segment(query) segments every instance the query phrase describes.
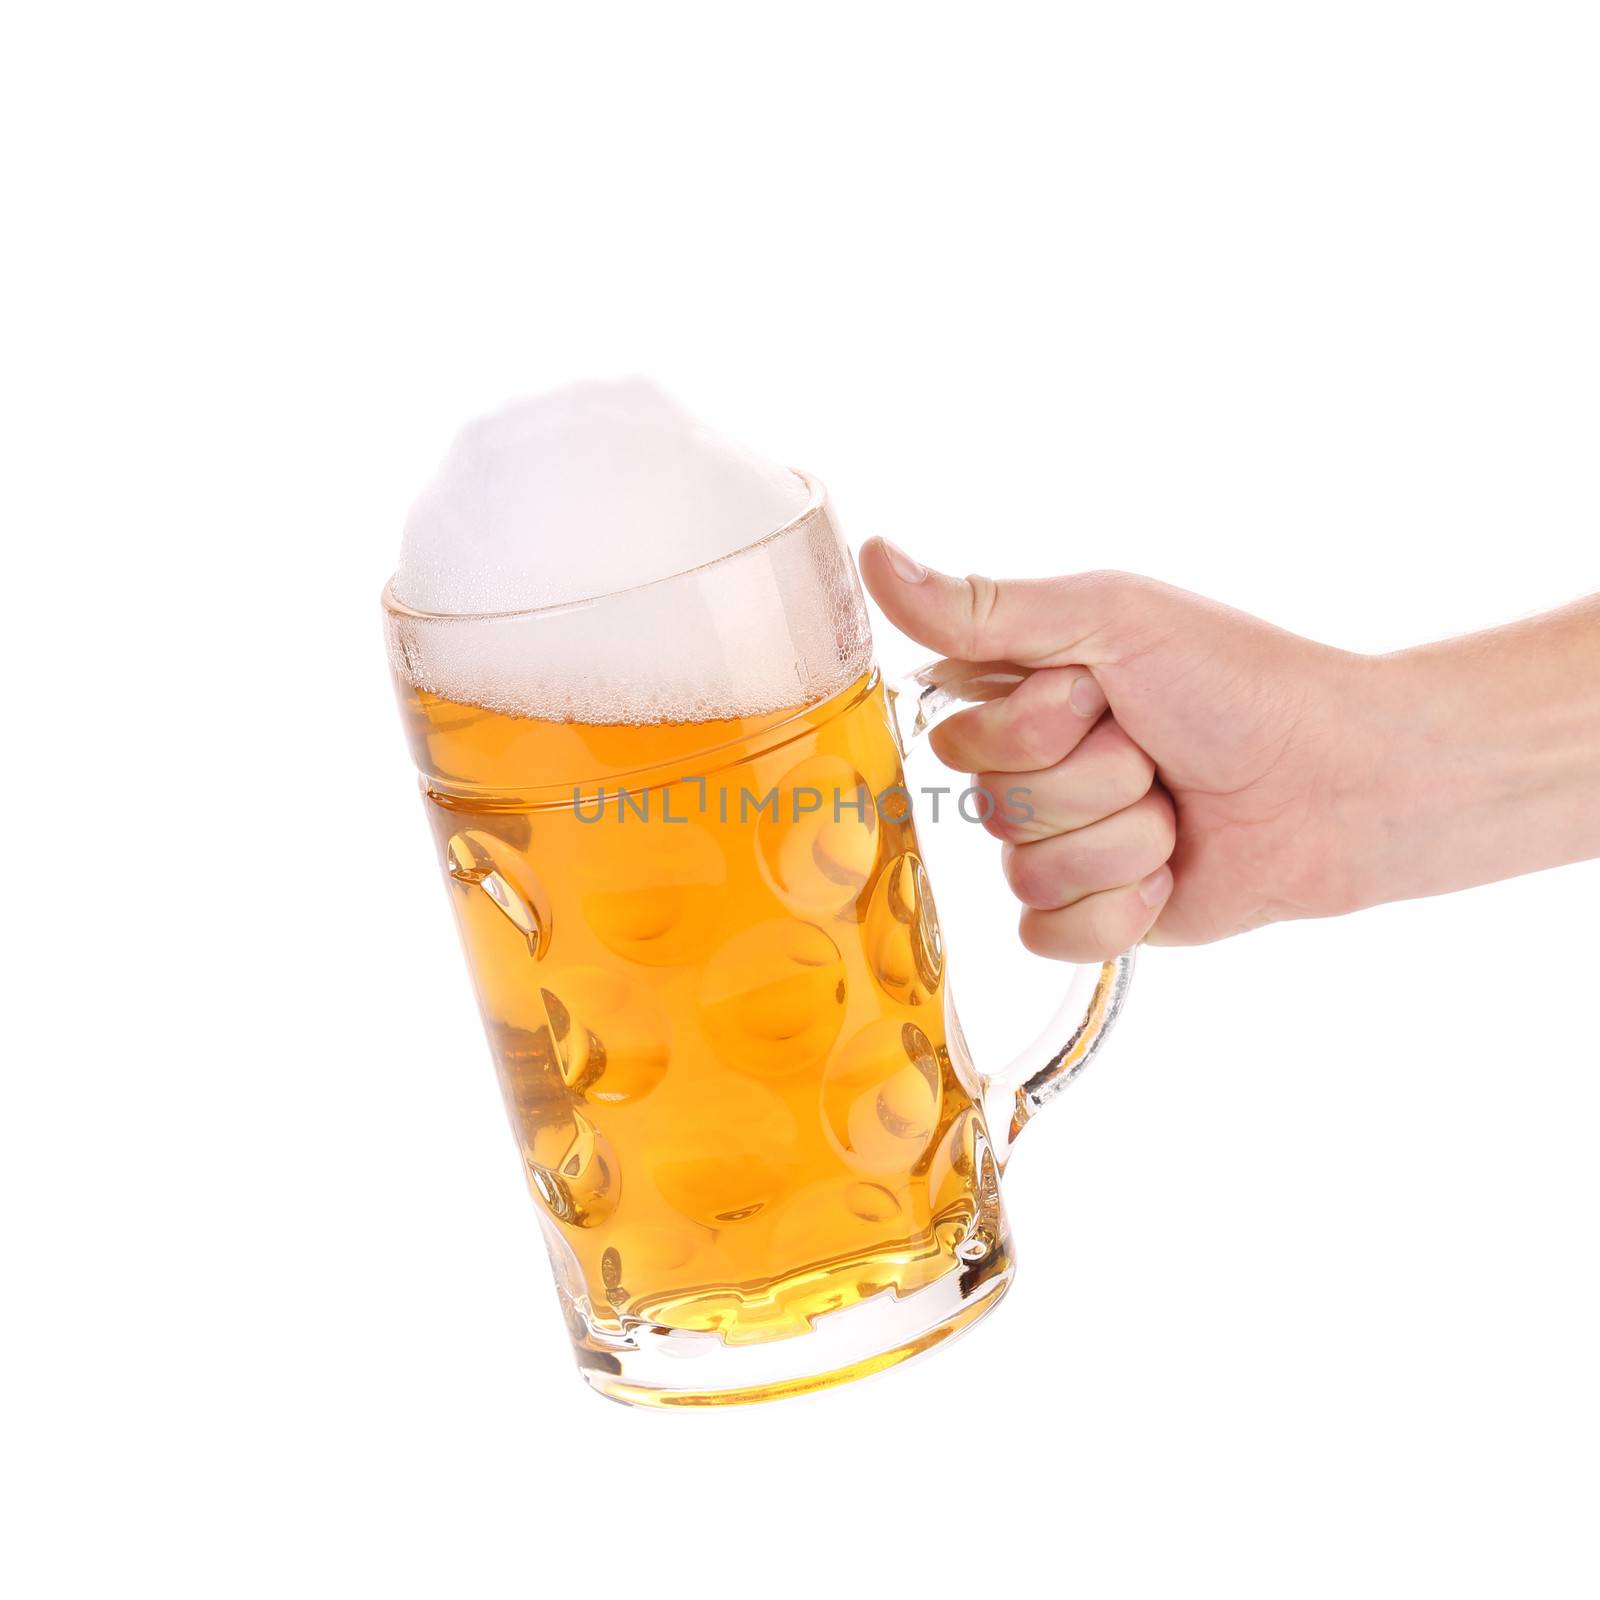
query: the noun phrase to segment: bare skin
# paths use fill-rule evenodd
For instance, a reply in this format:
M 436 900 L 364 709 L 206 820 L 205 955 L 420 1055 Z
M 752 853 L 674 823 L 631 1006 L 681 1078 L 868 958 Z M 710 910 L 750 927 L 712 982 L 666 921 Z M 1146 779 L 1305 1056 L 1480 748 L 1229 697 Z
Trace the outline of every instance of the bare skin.
M 999 799 L 1017 786 L 1030 790 L 1031 821 L 1007 821 L 1000 805 L 988 827 L 1005 841 L 1004 872 L 1022 905 L 1021 938 L 1035 952 L 1078 962 L 1106 959 L 1135 944 L 1205 943 L 1281 920 L 1337 915 L 1391 900 L 1434 895 L 1600 855 L 1600 595 L 1526 622 L 1382 657 L 1359 656 L 1306 640 L 1214 602 L 1145 578 L 1107 571 L 1024 582 L 952 577 L 927 569 L 881 539 L 861 550 L 862 577 L 890 621 L 921 643 L 956 660 L 1014 662 L 1032 672 L 1007 698 L 962 710 L 932 734 L 937 754 Z

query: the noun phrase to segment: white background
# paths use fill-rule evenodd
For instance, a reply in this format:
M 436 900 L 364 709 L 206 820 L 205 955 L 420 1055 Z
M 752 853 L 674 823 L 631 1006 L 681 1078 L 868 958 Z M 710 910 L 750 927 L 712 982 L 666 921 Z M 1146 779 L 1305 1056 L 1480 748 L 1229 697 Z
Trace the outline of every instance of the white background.
M 736 1594 L 1033 1592 L 1095 1596 L 1594 1595 L 1599 1584 L 1597 866 L 1195 950 L 1148 953 L 1115 1047 L 1024 1142 L 1006 1180 L 1023 1268 L 1006 1306 L 964 1341 L 917 1367 L 808 1401 L 721 1415 L 638 1415 L 591 1396 L 574 1374 L 390 702 L 376 605 L 406 508 L 460 420 L 511 395 L 581 375 L 651 373 L 713 423 L 824 477 L 851 539 L 881 531 L 940 565 L 1009 575 L 1109 564 L 1156 574 L 1348 648 L 1386 649 L 1528 613 L 1597 587 L 1600 403 L 1600 32 L 1585 5 L 1376 5 L 67 7 L 12 12 L 0 49 L 6 255 L 3 430 L 8 968 L 2 1112 L 5 1568 L 14 1594 L 662 1594 L 676 1575 Z M 929 844 L 974 1049 L 995 1060 L 1047 1010 L 1058 973 L 1015 952 L 991 842 L 955 826 Z M 886 666 L 917 657 L 879 625 Z

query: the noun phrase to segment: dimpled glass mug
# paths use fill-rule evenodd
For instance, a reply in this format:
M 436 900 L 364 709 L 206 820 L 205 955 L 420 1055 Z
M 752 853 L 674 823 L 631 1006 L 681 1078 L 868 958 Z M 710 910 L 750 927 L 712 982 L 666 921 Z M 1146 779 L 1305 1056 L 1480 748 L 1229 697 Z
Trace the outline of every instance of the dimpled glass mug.
M 583 1377 L 616 1400 L 655 1406 L 719 1406 L 803 1393 L 892 1367 L 960 1333 L 999 1301 L 1015 1270 L 998 1178 L 1021 1127 L 1099 1049 L 1127 991 L 1133 956 L 1077 971 L 1063 1007 L 1039 1044 L 996 1078 L 974 1070 L 949 998 L 944 948 L 901 770 L 904 747 L 960 703 L 1005 694 L 1022 676 L 1015 667 L 940 662 L 894 688 L 878 678 L 860 586 L 818 484 L 796 519 L 741 550 L 678 575 L 572 604 L 481 617 L 419 613 L 385 592 L 386 633 L 404 720 L 510 1118 Z

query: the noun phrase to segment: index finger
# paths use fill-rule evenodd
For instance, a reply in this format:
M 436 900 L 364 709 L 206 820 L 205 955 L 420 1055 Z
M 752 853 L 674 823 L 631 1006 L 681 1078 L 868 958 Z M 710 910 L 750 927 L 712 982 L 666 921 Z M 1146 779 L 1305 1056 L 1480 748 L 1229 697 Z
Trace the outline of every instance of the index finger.
M 1077 747 L 1106 708 L 1106 697 L 1092 674 L 1080 665 L 1036 670 L 1005 697 L 966 708 L 932 730 L 931 743 L 940 759 L 957 770 L 1032 773 L 1055 766 Z

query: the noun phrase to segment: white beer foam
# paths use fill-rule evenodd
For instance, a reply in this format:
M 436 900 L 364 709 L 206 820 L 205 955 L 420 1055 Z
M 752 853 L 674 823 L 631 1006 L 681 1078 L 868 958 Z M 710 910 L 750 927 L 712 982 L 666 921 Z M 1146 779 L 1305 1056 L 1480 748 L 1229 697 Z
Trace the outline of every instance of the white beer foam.
M 515 403 L 464 428 L 406 521 L 394 593 L 403 603 L 421 611 L 462 615 L 524 610 L 588 599 L 688 570 L 731 553 L 793 520 L 807 505 L 808 488 L 796 474 L 716 436 L 647 381 L 587 382 Z
M 390 613 L 391 661 L 409 683 L 447 698 L 521 716 L 600 723 L 691 721 L 765 714 L 836 693 L 869 668 L 870 635 L 854 567 L 806 480 L 713 434 L 646 382 L 584 383 L 512 405 L 465 428 L 407 520 L 392 596 L 423 617 Z M 737 562 L 722 560 L 792 523 L 794 533 Z M 642 587 L 693 569 L 694 577 L 667 589 Z

